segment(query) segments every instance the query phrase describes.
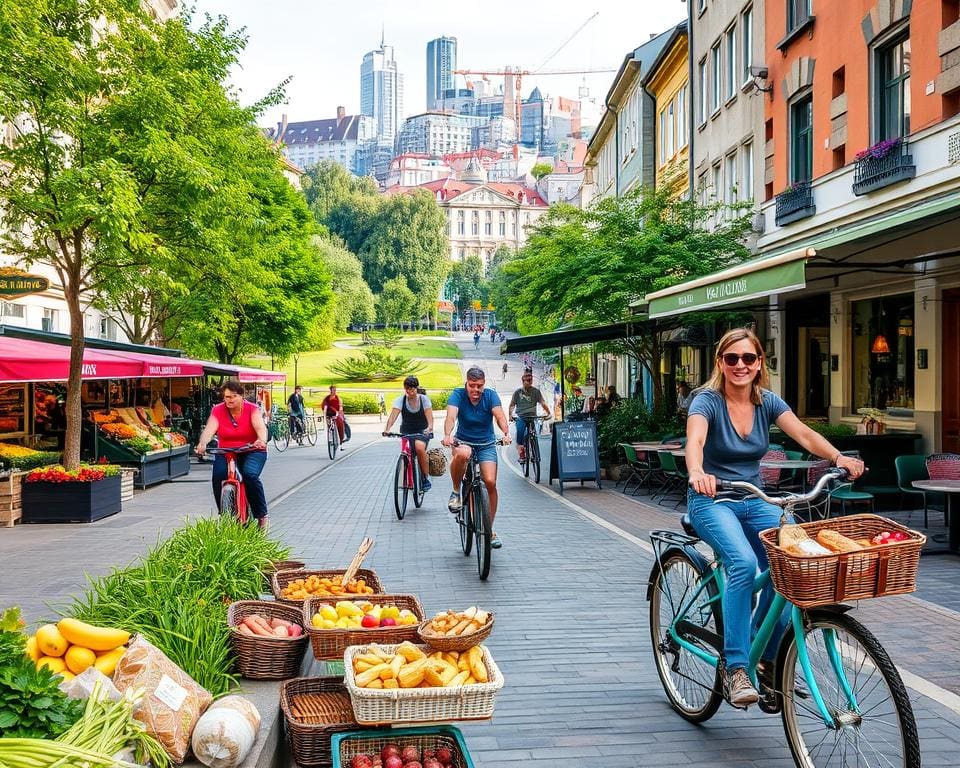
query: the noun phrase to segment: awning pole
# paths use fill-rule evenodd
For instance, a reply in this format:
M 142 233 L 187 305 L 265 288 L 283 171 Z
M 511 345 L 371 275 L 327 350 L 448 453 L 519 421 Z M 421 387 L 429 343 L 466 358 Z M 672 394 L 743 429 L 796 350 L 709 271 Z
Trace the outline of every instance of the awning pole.
M 560 368 L 559 372 L 560 384 L 560 422 L 565 421 L 565 400 L 564 369 L 564 348 L 561 344 L 560 349 Z

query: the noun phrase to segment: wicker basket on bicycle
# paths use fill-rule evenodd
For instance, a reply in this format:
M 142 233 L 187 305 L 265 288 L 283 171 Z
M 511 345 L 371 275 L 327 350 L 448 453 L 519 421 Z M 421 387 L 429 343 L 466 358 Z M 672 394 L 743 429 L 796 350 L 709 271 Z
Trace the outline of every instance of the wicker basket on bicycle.
M 779 528 L 772 528 L 761 532 L 760 537 L 769 559 L 771 576 L 776 591 L 801 608 L 914 592 L 916 588 L 916 577 L 921 550 L 927 537 L 890 520 L 874 514 L 861 514 L 801 524 L 807 535 L 814 539 L 820 531 L 828 529 L 854 540 L 872 539 L 883 532 L 900 532 L 908 536 L 904 541 L 870 546 L 857 551 L 816 556 L 796 556 L 778 546 Z
M 323 605 L 335 606 L 338 601 L 347 598 L 311 598 L 303 603 L 301 620 L 310 639 L 314 655 L 317 660 L 342 659 L 346 648 L 351 645 L 384 644 L 399 644 L 404 641 L 417 642 L 417 628 L 424 618 L 424 611 L 417 597 L 410 595 L 392 595 L 379 594 L 373 595 L 356 596 L 358 600 L 364 600 L 375 605 L 393 605 L 400 609 L 407 609 L 417 617 L 416 623 L 366 628 L 338 628 L 322 629 L 315 626 L 312 622 L 313 616 L 318 613 Z
M 355 589 L 362 582 L 364 591 L 360 592 L 346 590 L 329 594 L 324 594 L 320 592 L 312 593 L 308 590 L 302 590 L 295 592 L 299 596 L 291 597 L 286 589 L 294 582 L 301 579 L 307 587 L 310 582 L 322 584 L 324 579 L 332 580 L 345 575 L 346 569 L 316 570 L 291 570 L 277 571 L 272 577 L 272 589 L 275 599 L 279 601 L 302 606 L 303 601 L 313 597 L 362 598 L 374 594 L 383 594 L 385 590 L 375 571 L 361 568 L 357 570 L 356 575 L 353 580 Z
M 268 619 L 275 618 L 282 619 L 302 626 L 302 612 L 295 606 L 274 601 L 251 601 L 235 601 L 228 607 L 227 622 L 231 629 L 231 641 L 237 660 L 237 667 L 242 677 L 250 679 L 277 680 L 295 677 L 299 674 L 306 649 L 307 637 L 305 633 L 297 637 L 272 637 L 244 634 L 238 628 L 244 618 L 256 614 Z
M 434 448 L 427 451 L 428 465 L 428 471 L 430 476 L 435 477 L 441 477 L 446 473 L 447 463 L 446 456 L 441 448 Z

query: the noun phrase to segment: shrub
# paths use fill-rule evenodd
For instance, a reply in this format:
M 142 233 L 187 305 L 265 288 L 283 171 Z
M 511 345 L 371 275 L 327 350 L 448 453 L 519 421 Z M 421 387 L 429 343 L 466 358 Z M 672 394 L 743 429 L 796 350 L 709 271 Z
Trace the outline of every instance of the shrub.
M 379 413 L 379 405 L 376 395 L 369 393 L 347 393 L 342 391 L 338 391 L 345 414 L 374 414 Z
M 618 442 L 637 442 L 658 440 L 667 434 L 683 432 L 683 423 L 678 415 L 662 412 L 652 412 L 644 402 L 638 399 L 623 399 L 598 421 L 598 444 L 602 463 L 607 467 L 618 459 Z
M 444 390 L 434 393 L 427 393 L 430 399 L 434 410 L 441 410 L 445 409 L 448 401 L 451 394 L 452 390 Z
M 424 368 L 423 364 L 414 362 L 400 355 L 395 354 L 382 347 L 375 346 L 364 351 L 362 355 L 348 357 L 337 363 L 330 366 L 330 370 L 351 381 L 373 381 L 397 379 L 418 372 Z
M 811 420 L 803 422 L 812 429 L 827 438 L 842 437 L 851 436 L 856 434 L 856 429 L 846 424 L 839 423 L 837 424 L 831 424 L 826 422 Z

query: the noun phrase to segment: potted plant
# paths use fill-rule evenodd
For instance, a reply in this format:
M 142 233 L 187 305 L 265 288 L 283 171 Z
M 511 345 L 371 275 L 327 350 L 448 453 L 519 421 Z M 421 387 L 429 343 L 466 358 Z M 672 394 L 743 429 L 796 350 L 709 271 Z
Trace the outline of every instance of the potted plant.
M 32 470 L 24 479 L 22 490 L 23 522 L 92 522 L 117 513 L 121 508 L 121 480 L 119 468 L 113 465 L 94 466 L 83 465 L 77 470 L 67 471 L 61 464 Z
M 901 136 L 896 138 L 883 140 L 861 151 L 856 154 L 856 160 L 860 161 L 868 159 L 876 160 L 880 160 L 886 157 L 892 152 L 900 147 L 902 142 Z

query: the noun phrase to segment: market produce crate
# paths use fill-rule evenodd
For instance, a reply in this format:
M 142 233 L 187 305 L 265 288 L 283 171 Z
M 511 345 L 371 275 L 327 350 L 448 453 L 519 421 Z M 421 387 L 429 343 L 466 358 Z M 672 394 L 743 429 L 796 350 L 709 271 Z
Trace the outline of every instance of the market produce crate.
M 386 595 L 379 594 L 357 596 L 350 598 L 312 598 L 304 601 L 301 619 L 312 644 L 314 655 L 317 660 L 342 659 L 347 646 L 374 643 L 383 644 L 398 644 L 404 641 L 416 642 L 418 626 L 424 619 L 424 611 L 418 599 L 412 595 Z M 394 605 L 398 608 L 410 610 L 417 618 L 416 624 L 369 628 L 345 629 L 319 629 L 312 624 L 312 616 L 324 605 L 335 606 L 338 601 L 343 599 L 365 600 L 375 605 Z
M 11 471 L 10 473 L 0 478 L 0 525 L 7 527 L 13 527 L 22 518 L 22 479 L 28 473 L 24 471 Z
M 356 684 L 353 663 L 354 657 L 368 652 L 368 646 L 350 646 L 344 653 L 344 681 L 351 698 L 357 722 L 366 725 L 487 719 L 493 715 L 496 695 L 504 685 L 504 678 L 487 648 L 480 646 L 489 681 L 469 685 L 423 688 L 372 689 L 362 688 Z M 384 653 L 393 653 L 398 646 L 379 646 Z M 429 654 L 433 650 L 425 645 L 417 645 L 423 652 Z
M 294 560 L 284 560 L 280 561 L 273 561 L 262 569 L 267 591 L 272 589 L 272 578 L 275 573 L 282 570 L 302 570 L 305 566 L 305 562 Z
M 288 680 L 280 688 L 280 704 L 284 718 L 286 737 L 295 763 L 300 766 L 327 768 L 332 765 L 331 748 L 331 737 L 341 732 L 356 732 L 358 725 L 354 717 L 351 701 L 341 677 L 314 677 Z
M 457 727 L 446 725 L 436 725 L 427 727 L 384 729 L 338 733 L 333 736 L 331 748 L 334 768 L 350 768 L 352 759 L 360 754 L 379 755 L 382 749 L 390 744 L 402 749 L 407 746 L 414 746 L 420 753 L 422 762 L 424 750 L 449 750 L 451 768 L 473 768 L 474 764 L 467 750 L 465 740 Z
M 916 577 L 921 551 L 926 540 L 924 535 L 879 515 L 861 514 L 800 524 L 813 540 L 821 530 L 830 529 L 852 540 L 869 539 L 885 531 L 900 531 L 909 537 L 904 541 L 879 545 L 852 552 L 803 557 L 793 555 L 778 546 L 779 528 L 772 528 L 761 532 L 760 537 L 769 559 L 771 575 L 775 590 L 801 608 L 913 592 L 916 588 Z
M 333 569 L 331 570 L 282 570 L 275 573 L 272 579 L 272 590 L 275 597 L 278 601 L 282 601 L 302 607 L 303 600 L 290 600 L 283 597 L 282 590 L 295 579 L 306 579 L 314 575 L 320 579 L 344 575 L 346 569 Z M 376 573 L 370 569 L 358 569 L 355 579 L 364 581 L 365 585 L 372 588 L 374 594 L 383 594 L 385 590 Z M 369 595 L 350 593 L 341 593 L 336 597 L 345 598 L 354 598 L 369 597 Z
M 298 624 L 302 621 L 301 611 L 293 606 L 272 601 L 251 601 L 236 601 L 229 606 L 227 620 L 231 630 L 231 642 L 237 658 L 237 666 L 242 676 L 249 679 L 277 680 L 291 678 L 299 675 L 307 644 L 307 637 L 305 633 L 295 638 L 252 636 L 241 633 L 238 628 L 242 619 L 253 614 L 259 614 L 267 618 L 280 618 Z

